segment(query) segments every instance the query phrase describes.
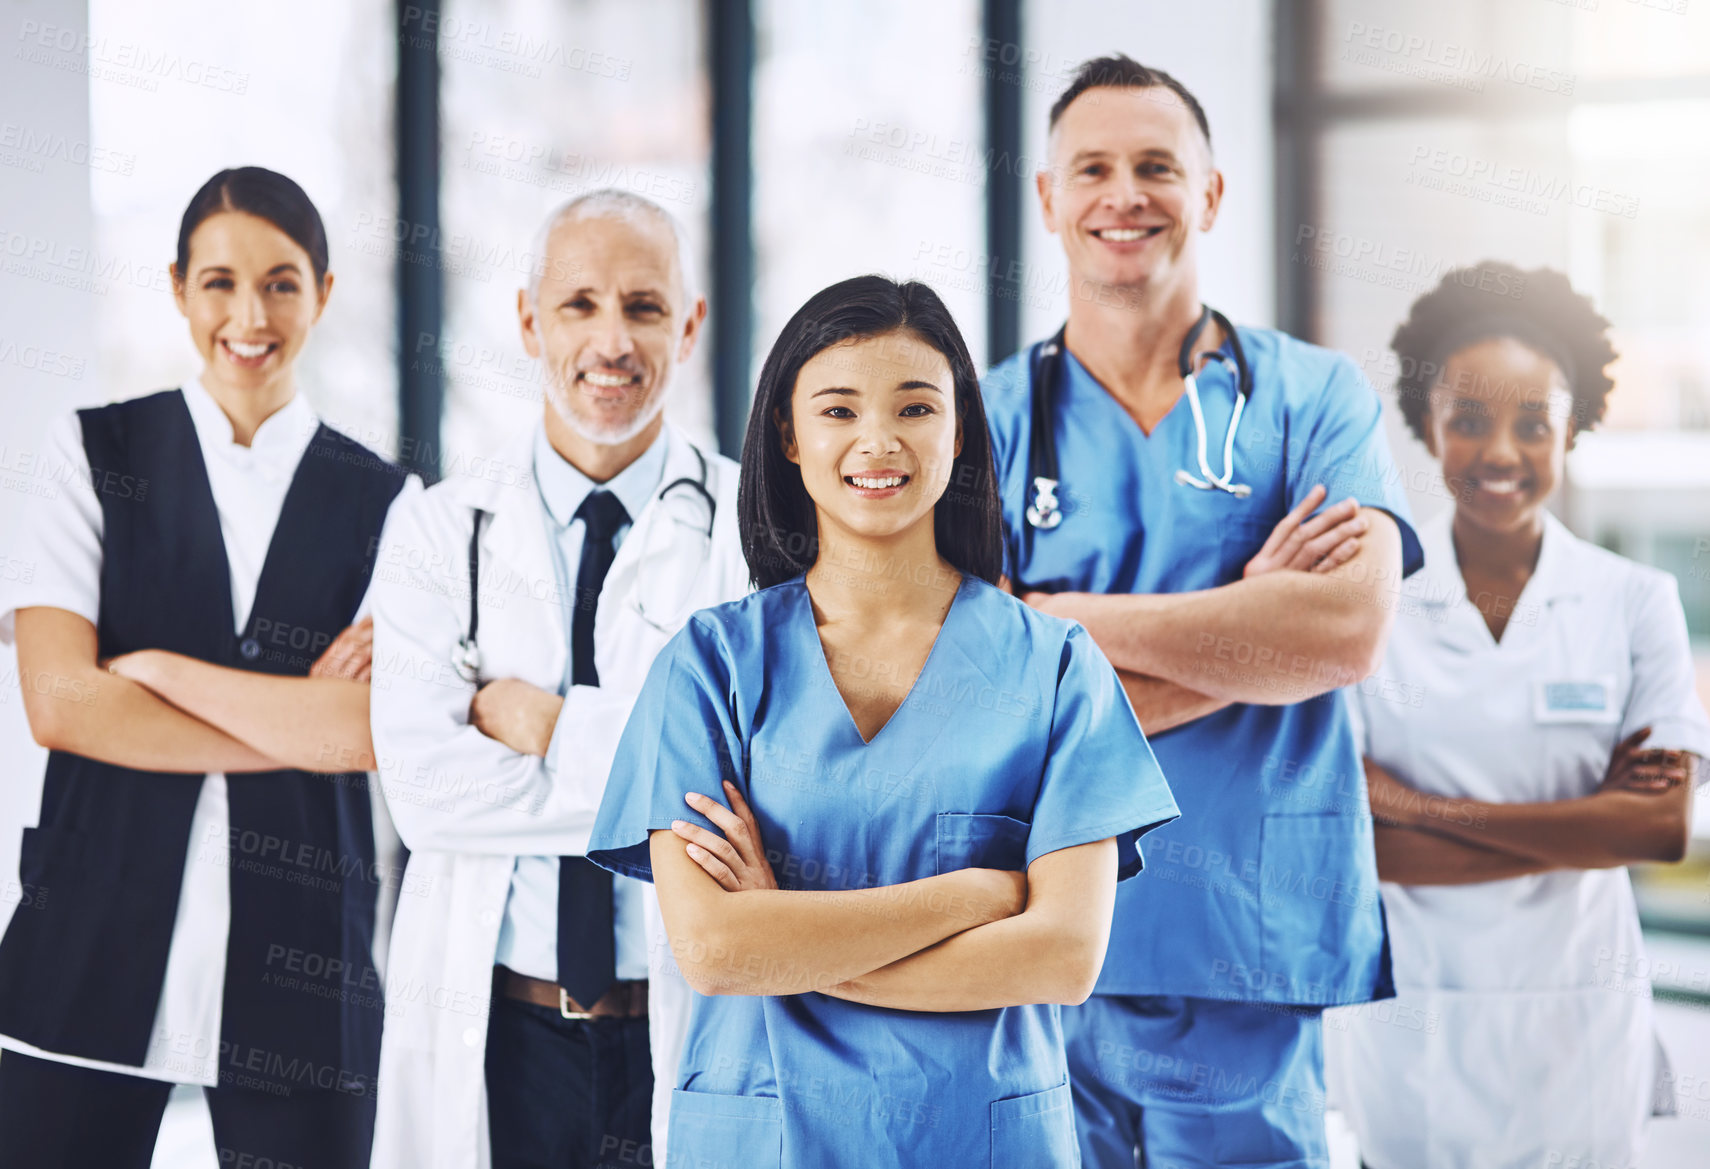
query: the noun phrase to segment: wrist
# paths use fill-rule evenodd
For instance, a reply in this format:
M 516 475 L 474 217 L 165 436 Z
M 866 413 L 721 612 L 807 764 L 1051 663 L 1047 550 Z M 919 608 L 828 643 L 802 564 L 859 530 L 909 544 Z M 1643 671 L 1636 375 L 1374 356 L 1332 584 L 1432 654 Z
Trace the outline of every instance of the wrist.
M 543 693 L 533 713 L 532 721 L 533 743 L 532 753 L 544 759 L 547 758 L 552 745 L 557 723 L 565 700 L 557 696 Z
M 962 870 L 976 881 L 975 919 L 971 925 L 983 925 L 1003 920 L 1021 913 L 1025 908 L 1027 886 L 1025 874 L 1005 870 L 983 869 Z
M 112 672 L 147 688 L 159 689 L 168 656 L 163 650 L 143 649 L 124 655 L 115 661 Z

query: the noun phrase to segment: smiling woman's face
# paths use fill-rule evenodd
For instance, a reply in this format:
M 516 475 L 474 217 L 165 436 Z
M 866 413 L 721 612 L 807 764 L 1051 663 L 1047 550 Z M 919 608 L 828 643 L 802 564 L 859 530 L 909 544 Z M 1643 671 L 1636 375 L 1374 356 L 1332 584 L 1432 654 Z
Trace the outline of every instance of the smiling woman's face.
M 924 518 L 928 521 L 947 484 L 962 441 L 951 370 L 945 355 L 913 333 L 904 329 L 838 344 L 822 351 L 801 366 L 792 394 L 790 419 L 777 418 L 786 457 L 800 466 L 804 485 L 815 506 L 822 533 L 828 525 L 856 538 L 884 539 L 907 531 Z
M 256 391 L 286 379 L 324 306 L 333 281 L 330 272 L 318 288 L 309 256 L 290 236 L 268 220 L 242 212 L 228 211 L 213 214 L 196 227 L 189 240 L 187 271 L 174 273 L 174 295 L 204 361 L 206 377 L 237 391 Z
M 1572 391 L 1555 361 L 1515 339 L 1503 337 L 1482 341 L 1458 350 L 1445 361 L 1443 375 L 1431 393 L 1426 446 L 1441 461 L 1444 480 L 1457 503 L 1457 518 L 1495 535 L 1533 529 L 1541 520 L 1541 509 L 1562 478 L 1566 452 L 1572 441 Z

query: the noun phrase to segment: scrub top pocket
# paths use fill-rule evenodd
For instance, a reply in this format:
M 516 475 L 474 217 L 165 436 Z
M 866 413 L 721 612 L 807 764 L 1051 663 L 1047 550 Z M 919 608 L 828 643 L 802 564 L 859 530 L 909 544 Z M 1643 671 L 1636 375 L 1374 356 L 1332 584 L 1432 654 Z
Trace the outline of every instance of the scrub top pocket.
M 938 813 L 936 817 L 936 874 L 942 874 L 973 867 L 1025 872 L 1027 844 L 1031 826 L 1026 822 L 1001 814 Z
M 692 1092 L 672 1090 L 668 1169 L 782 1169 L 783 1107 L 780 1098 Z
M 1044 1091 L 1015 1098 L 996 1101 L 991 1104 L 991 1169 L 1064 1169 L 1081 1164 L 1074 1130 L 1070 1086 L 1066 1083 Z
M 1350 977 L 1344 946 L 1351 945 L 1355 953 L 1379 954 L 1385 946 L 1382 916 L 1372 910 L 1380 895 L 1375 881 L 1368 886 L 1345 879 L 1345 870 L 1327 866 L 1326 857 L 1372 854 L 1373 826 L 1369 817 L 1313 814 L 1265 814 L 1261 822 L 1259 894 L 1261 910 L 1261 973 L 1280 1001 L 1319 1002 L 1338 999 Z M 1362 985 L 1358 969 L 1351 984 Z

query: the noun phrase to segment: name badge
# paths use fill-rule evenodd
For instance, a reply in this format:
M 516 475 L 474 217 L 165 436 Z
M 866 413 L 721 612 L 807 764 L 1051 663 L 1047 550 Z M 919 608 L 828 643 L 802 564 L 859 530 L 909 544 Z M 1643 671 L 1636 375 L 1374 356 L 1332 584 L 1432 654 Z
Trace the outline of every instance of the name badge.
M 1534 682 L 1534 713 L 1536 721 L 1542 723 L 1612 723 L 1618 721 L 1620 713 L 1615 700 L 1614 677 L 1606 675 L 1593 678 Z

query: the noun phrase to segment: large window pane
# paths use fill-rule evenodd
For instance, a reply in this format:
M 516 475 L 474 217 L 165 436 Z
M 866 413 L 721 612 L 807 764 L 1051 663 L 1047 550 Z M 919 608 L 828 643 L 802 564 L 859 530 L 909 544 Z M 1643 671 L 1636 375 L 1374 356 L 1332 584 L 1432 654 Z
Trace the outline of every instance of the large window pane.
M 1332 90 L 1370 90 L 1453 91 L 1483 95 L 1494 100 L 1529 94 L 1570 98 L 1574 90 L 1574 10 L 1566 3 L 1442 3 L 1438 0 L 1393 0 L 1377 5 L 1368 0 L 1326 0 L 1321 4 L 1323 83 Z
M 535 232 L 553 208 L 586 191 L 615 186 L 648 196 L 675 214 L 687 229 L 693 268 L 704 272 L 710 147 L 701 4 L 696 0 L 638 0 L 622 4 L 555 0 L 505 0 L 480 4 L 452 0 L 434 25 L 407 29 L 405 35 L 437 38 L 441 69 L 442 165 L 441 251 L 445 282 L 445 325 L 442 338 L 423 341 L 419 357 L 440 362 L 447 382 L 442 432 L 447 470 L 471 454 L 483 454 L 540 416 L 542 395 L 536 364 L 527 358 L 519 338 L 515 298 L 539 258 L 531 253 Z M 666 413 L 700 439 L 712 433 L 705 345 L 672 390 Z
M 391 256 L 375 244 L 369 225 L 394 207 L 391 109 L 395 59 L 389 6 L 300 0 L 287 21 L 267 10 L 203 0 L 184 0 L 167 8 L 91 0 L 89 57 L 91 138 L 97 157 L 112 163 L 91 168 L 98 265 L 91 288 L 98 296 L 97 331 L 109 398 L 129 397 L 194 378 L 201 364 L 170 294 L 167 272 L 184 206 L 204 181 L 221 168 L 253 164 L 284 172 L 304 187 L 324 217 L 335 293 L 299 363 L 300 389 L 325 418 L 387 454 L 395 449 L 394 283 Z
M 976 0 L 927 4 L 898 0 L 853 4 L 805 4 L 790 0 L 760 0 L 756 7 L 758 39 L 754 94 L 755 247 L 757 263 L 755 369 L 788 317 L 815 291 L 841 278 L 872 272 L 924 280 L 944 297 L 975 355 L 985 353 L 984 187 L 986 170 L 981 105 L 980 14 Z

